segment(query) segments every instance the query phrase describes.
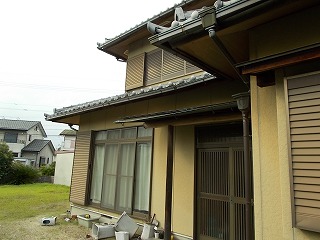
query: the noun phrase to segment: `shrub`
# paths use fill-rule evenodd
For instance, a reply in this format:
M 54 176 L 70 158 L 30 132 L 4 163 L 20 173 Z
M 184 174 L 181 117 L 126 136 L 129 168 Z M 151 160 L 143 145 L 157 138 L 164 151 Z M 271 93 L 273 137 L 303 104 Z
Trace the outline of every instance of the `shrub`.
M 9 176 L 12 169 L 13 156 L 11 151 L 9 149 L 8 145 L 5 143 L 0 143 L 0 184 L 4 184 L 7 183 L 8 179 Z
M 12 172 L 11 174 L 9 183 L 12 184 L 16 185 L 32 183 L 38 182 L 37 181 L 40 176 L 40 174 L 38 170 L 32 167 L 24 165 L 20 163 L 14 162 L 12 165 Z
M 57 163 L 53 162 L 51 164 L 46 166 L 42 166 L 40 167 L 40 171 L 43 176 L 54 176 L 55 172 L 55 164 Z

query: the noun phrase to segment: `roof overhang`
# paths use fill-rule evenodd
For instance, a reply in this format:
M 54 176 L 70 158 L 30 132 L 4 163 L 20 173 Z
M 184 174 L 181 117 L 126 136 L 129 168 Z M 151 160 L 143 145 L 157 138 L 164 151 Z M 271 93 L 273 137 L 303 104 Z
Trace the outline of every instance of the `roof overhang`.
M 94 111 L 100 110 L 104 108 L 126 104 L 130 102 L 141 101 L 162 96 L 168 94 L 170 94 L 185 90 L 195 86 L 195 85 L 200 86 L 198 85 L 204 84 L 211 80 L 217 78 L 211 74 L 205 73 L 203 75 L 195 76 L 185 79 L 178 80 L 174 82 L 170 82 L 161 84 L 155 86 L 151 86 L 140 89 L 127 92 L 123 94 L 97 100 L 72 106 L 59 109 L 54 109 L 54 114 L 45 114 L 45 118 L 49 121 L 65 123 L 70 124 L 74 124 L 78 125 L 80 122 L 80 115 Z
M 188 10 L 196 9 L 201 8 L 204 6 L 209 6 L 214 4 L 215 0 L 204 0 L 200 1 L 196 0 L 185 0 L 180 3 L 158 14 L 128 30 L 111 39 L 106 39 L 105 43 L 98 43 L 98 49 L 111 55 L 122 61 L 126 61 L 128 56 L 127 57 L 126 52 L 130 44 L 142 39 L 146 39 L 151 36 L 146 27 L 147 22 L 151 21 L 159 25 L 164 26 L 170 26 L 171 22 L 173 21 L 174 13 L 176 7 L 183 7 L 183 9 Z
M 127 116 L 123 118 L 116 121 L 115 122 L 115 123 L 119 123 L 144 122 L 152 122 L 167 119 L 175 119 L 184 118 L 189 115 L 196 116 L 194 115 L 210 114 L 214 114 L 218 112 L 220 112 L 227 109 L 228 110 L 232 110 L 237 109 L 237 102 L 235 101 L 231 101 L 233 102 L 228 102 L 224 103 L 201 106 L 196 107 L 179 109 L 162 112 L 159 112 L 145 115 L 133 116 Z
M 150 43 L 156 46 L 172 53 L 201 68 L 214 75 L 235 79 L 239 79 L 245 82 L 247 81 L 246 76 L 242 74 L 236 66 L 240 63 L 249 61 L 250 57 L 249 42 L 249 30 L 255 27 L 312 6 L 318 4 L 316 0 L 296 1 L 277 1 L 255 0 L 238 0 L 227 6 L 216 9 L 214 6 L 210 6 L 215 10 L 212 13 L 214 21 L 210 24 L 205 23 L 204 18 L 207 17 L 206 9 L 199 11 L 199 17 L 195 19 L 182 23 L 178 26 L 169 29 L 169 30 L 158 33 L 149 38 Z

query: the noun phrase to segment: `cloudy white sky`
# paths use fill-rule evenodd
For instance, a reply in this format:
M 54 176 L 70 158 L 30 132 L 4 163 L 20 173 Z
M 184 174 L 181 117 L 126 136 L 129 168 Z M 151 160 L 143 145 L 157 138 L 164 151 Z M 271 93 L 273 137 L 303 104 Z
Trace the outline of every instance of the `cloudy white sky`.
M 104 42 L 104 38 L 112 38 L 181 1 L 182 0 L 166 0 L 156 1 L 152 0 L 118 1 L 96 0 L 14 0 L 6 1 L 2 0 L 0 4 L 0 84 L 1 88 L 0 101 L 0 118 L 41 121 L 49 138 L 53 141 L 57 148 L 62 140 L 58 135 L 67 125 L 44 121 L 44 113 L 52 113 L 54 108 L 59 108 L 119 94 L 124 93 L 125 63 L 117 62 L 115 58 L 98 50 L 95 43 Z

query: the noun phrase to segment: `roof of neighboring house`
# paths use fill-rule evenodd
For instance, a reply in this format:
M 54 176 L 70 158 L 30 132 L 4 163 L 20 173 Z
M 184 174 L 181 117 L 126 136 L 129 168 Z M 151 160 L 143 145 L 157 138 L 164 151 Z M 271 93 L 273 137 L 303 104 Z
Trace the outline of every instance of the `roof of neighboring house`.
M 12 130 L 27 131 L 32 128 L 38 125 L 39 129 L 41 130 L 45 138 L 47 136 L 44 130 L 40 121 L 35 121 L 19 120 L 1 119 L 0 120 L 0 129 L 5 130 Z
M 108 106 L 122 104 L 135 100 L 140 100 L 145 99 L 151 96 L 154 97 L 163 94 L 176 91 L 185 88 L 189 87 L 209 81 L 215 78 L 213 75 L 206 73 L 198 76 L 193 76 L 189 78 L 175 81 L 173 82 L 168 82 L 153 86 L 150 86 L 136 90 L 130 91 L 123 94 L 101 99 L 72 106 L 66 107 L 59 109 L 55 109 L 54 114 L 45 114 L 46 120 L 55 120 L 95 110 Z
M 59 135 L 72 136 L 76 136 L 77 132 L 74 130 L 70 129 L 66 129 L 62 131 Z
M 22 149 L 21 151 L 28 152 L 40 152 L 43 148 L 49 144 L 49 146 L 51 149 L 54 154 L 54 152 L 55 150 L 51 141 L 52 140 L 45 140 L 35 139 Z

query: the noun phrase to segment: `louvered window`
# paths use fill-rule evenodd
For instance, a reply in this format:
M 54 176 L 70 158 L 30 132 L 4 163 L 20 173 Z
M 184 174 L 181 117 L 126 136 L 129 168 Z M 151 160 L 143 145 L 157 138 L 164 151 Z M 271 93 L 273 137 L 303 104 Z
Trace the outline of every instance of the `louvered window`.
M 293 195 L 295 226 L 299 228 L 320 232 L 320 73 L 311 75 L 295 77 L 288 79 L 288 100 L 289 110 L 290 132 L 291 147 Z
M 162 51 L 160 50 L 156 50 L 146 54 L 146 70 L 145 68 L 146 76 L 145 74 L 146 78 L 147 85 L 150 84 L 161 81 L 161 76 L 162 56 Z
M 87 197 L 88 175 L 90 160 L 91 134 L 91 132 L 78 132 L 77 134 L 75 152 L 74 160 L 73 165 L 72 178 L 70 194 L 70 201 L 79 204 L 84 205 L 88 202 L 86 201 Z
M 137 56 L 132 58 L 133 59 L 128 59 L 127 64 L 126 78 L 126 82 L 125 86 L 126 90 L 134 89 L 135 88 L 141 87 L 143 86 L 144 74 L 144 67 L 145 55 L 144 53 Z
M 126 90 L 129 90 L 157 83 L 196 72 L 201 70 L 201 69 L 168 52 L 164 51 L 160 49 L 156 49 L 156 50 L 143 54 L 136 56 L 131 59 L 129 58 L 127 62 L 126 85 Z
M 167 80 L 176 77 L 181 76 L 185 74 L 185 61 L 178 57 L 168 52 L 164 51 L 163 52 L 163 63 L 162 78 L 163 80 Z

